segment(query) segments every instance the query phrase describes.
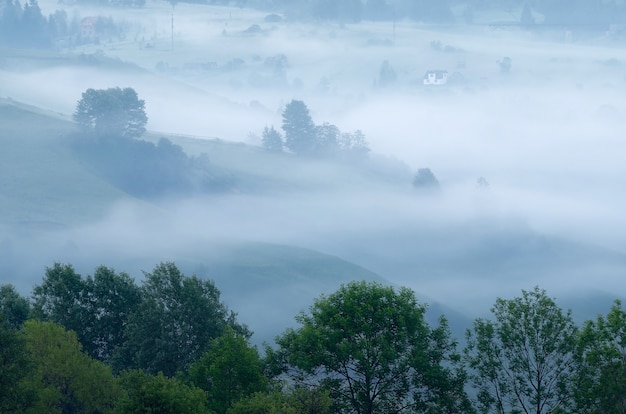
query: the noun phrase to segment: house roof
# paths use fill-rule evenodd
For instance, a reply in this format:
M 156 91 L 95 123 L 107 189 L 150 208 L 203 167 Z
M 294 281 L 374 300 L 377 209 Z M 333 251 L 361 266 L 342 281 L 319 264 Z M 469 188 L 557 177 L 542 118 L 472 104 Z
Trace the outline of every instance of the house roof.
M 436 79 L 442 79 L 446 77 L 447 77 L 448 72 L 445 70 L 429 70 L 424 74 L 424 79 L 426 79 L 433 76 L 433 74 Z

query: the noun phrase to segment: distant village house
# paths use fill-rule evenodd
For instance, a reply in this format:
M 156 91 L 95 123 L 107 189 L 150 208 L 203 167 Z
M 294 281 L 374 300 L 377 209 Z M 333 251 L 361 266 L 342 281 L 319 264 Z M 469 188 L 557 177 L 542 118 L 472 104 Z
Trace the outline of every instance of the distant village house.
M 111 27 L 113 24 L 112 19 L 100 16 L 88 16 L 81 19 L 80 24 L 80 33 L 82 37 L 87 38 L 93 38 L 100 35 L 104 34 L 107 28 Z
M 423 81 L 423 85 L 446 85 L 448 77 L 448 72 L 444 70 L 428 70 L 424 76 Z
M 99 18 L 100 17 L 92 16 L 84 17 L 80 22 L 80 32 L 82 36 L 87 37 L 96 36 L 97 26 L 96 28 Z

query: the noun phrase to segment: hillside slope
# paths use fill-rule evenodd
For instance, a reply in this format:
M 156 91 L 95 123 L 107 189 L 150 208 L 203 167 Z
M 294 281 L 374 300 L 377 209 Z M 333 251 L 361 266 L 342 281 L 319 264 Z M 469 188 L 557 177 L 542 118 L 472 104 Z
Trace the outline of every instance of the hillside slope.
M 8 100 L 0 100 L 0 227 L 4 226 L 24 228 L 58 228 L 85 222 L 100 217 L 116 200 L 128 198 L 126 194 L 92 173 L 87 166 L 76 157 L 69 144 L 67 134 L 73 130 L 73 124 L 57 114 L 46 113 L 37 109 Z

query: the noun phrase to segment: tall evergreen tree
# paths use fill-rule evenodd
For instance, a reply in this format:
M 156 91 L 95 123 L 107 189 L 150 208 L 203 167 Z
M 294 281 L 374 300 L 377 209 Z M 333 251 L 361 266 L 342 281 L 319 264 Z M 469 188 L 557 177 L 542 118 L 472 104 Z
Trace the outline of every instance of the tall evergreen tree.
M 282 116 L 282 128 L 285 132 L 285 146 L 294 153 L 301 155 L 312 155 L 317 147 L 316 136 L 316 129 L 308 109 L 304 102 L 299 100 L 293 100 L 285 106 Z

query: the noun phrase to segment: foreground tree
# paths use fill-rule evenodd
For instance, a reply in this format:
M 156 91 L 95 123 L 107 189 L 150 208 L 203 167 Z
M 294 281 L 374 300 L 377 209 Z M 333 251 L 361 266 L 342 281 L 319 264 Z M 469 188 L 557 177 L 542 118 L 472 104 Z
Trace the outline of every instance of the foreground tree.
M 44 413 L 109 413 L 122 394 L 108 366 L 92 359 L 83 352 L 75 334 L 54 323 L 29 320 L 24 325 L 23 329 L 27 350 L 35 366 L 35 373 L 26 380 L 30 389 L 36 390 L 38 397 L 33 412 Z
M 268 357 L 283 364 L 282 370 L 301 384 L 315 384 L 330 391 L 338 412 L 350 412 L 360 414 L 418 412 L 471 412 L 471 405 L 463 390 L 464 374 L 458 366 L 459 356 L 455 351 L 455 343 L 451 341 L 445 319 L 437 329 L 430 329 L 424 318 L 425 306 L 418 303 L 413 292 L 406 288 L 396 290 L 375 283 L 351 282 L 329 296 L 323 296 L 316 300 L 308 313 L 301 313 L 296 318 L 302 327 L 288 330 L 276 340 L 280 348 L 274 353 L 270 352 Z
M 235 402 L 256 392 L 266 392 L 268 388 L 267 380 L 263 373 L 262 361 L 256 349 L 249 345 L 247 338 L 237 333 L 229 327 L 223 335 L 211 341 L 210 349 L 189 367 L 189 375 L 194 385 L 205 390 L 209 398 L 209 406 L 216 414 L 225 414 L 227 410 Z
M 283 390 L 274 390 L 268 393 L 256 393 L 248 397 L 239 400 L 234 403 L 232 407 L 228 409 L 227 414 L 328 414 L 331 412 L 332 400 L 326 390 L 308 389 L 299 387 Z
M 84 282 L 85 292 L 85 303 L 86 323 L 81 331 L 85 347 L 91 356 L 105 362 L 110 363 L 117 349 L 123 346 L 127 339 L 126 327 L 129 323 L 130 317 L 137 309 L 141 300 L 141 291 L 132 278 L 124 272 L 116 273 L 114 269 L 100 266 L 95 271 L 93 277 L 88 275 Z
M 117 401 L 115 412 L 121 414 L 143 414 L 148 413 L 171 414 L 214 414 L 206 406 L 207 401 L 204 393 L 201 389 L 189 386 L 174 378 L 167 378 L 161 373 L 151 375 L 139 370 L 125 371 L 121 376 L 120 381 L 124 391 L 124 396 Z
M 4 315 L 4 321 L 12 328 L 17 329 L 28 319 L 30 311 L 30 304 L 27 299 L 23 297 L 18 293 L 13 285 L 8 284 L 4 285 L 0 285 L 0 314 Z
M 578 360 L 575 392 L 576 412 L 581 414 L 588 413 L 622 414 L 626 413 L 626 312 L 622 309 L 621 301 L 617 300 L 606 316 L 600 316 L 594 321 L 587 321 L 584 326 L 580 335 Z
M 70 264 L 55 263 L 52 267 L 46 268 L 42 284 L 35 287 L 33 291 L 33 313 L 36 318 L 57 323 L 76 333 L 83 348 L 90 356 L 105 362 L 111 362 L 116 349 L 126 342 L 126 329 L 130 316 L 138 307 L 141 299 L 140 290 L 126 273 L 116 273 L 113 269 L 102 266 L 96 268 L 94 275 L 83 279 Z
M 563 312 L 552 299 L 547 296 L 545 291 L 536 288 L 532 291 L 522 291 L 522 296 L 510 300 L 498 299 L 492 310 L 494 321 L 476 319 L 472 330 L 467 330 L 466 360 L 471 371 L 470 377 L 478 393 L 478 404 L 481 412 L 502 414 L 516 412 L 543 414 L 559 412 L 566 409 L 572 398 L 570 380 L 574 367 L 574 354 L 577 330 L 569 312 Z
M 0 313 L 0 413 L 20 413 L 27 412 L 27 409 L 34 405 L 36 398 L 36 394 L 32 388 L 25 385 L 25 380 L 31 377 L 34 373 L 34 362 L 30 357 L 26 349 L 26 342 L 24 337 L 21 332 L 11 326 L 9 322 L 5 320 L 3 314 Z
M 131 88 L 122 88 L 117 87 L 104 90 L 88 89 L 84 92 L 77 104 L 73 119 L 83 130 L 93 134 L 98 138 L 137 138 L 144 134 L 148 118 L 145 112 L 145 102 L 139 99 L 135 90 Z
M 33 301 L 33 314 L 35 318 L 47 321 L 51 321 L 77 333 L 81 343 L 86 343 L 87 339 L 83 334 L 87 319 L 84 306 L 86 294 L 84 283 L 80 275 L 76 272 L 71 264 L 63 264 L 56 262 L 50 267 L 46 267 L 42 284 L 34 287 L 32 295 Z
M 171 262 L 159 264 L 151 273 L 145 273 L 145 280 L 141 289 L 142 293 L 141 305 L 130 319 L 127 328 L 128 340 L 116 355 L 115 364 L 117 369 L 130 367 L 142 369 L 149 373 L 155 374 L 161 371 L 167 376 L 172 376 L 178 371 L 185 371 L 191 362 L 195 360 L 208 350 L 212 340 L 222 335 L 229 326 L 242 335 L 250 335 L 246 328 L 238 324 L 235 317 L 220 300 L 220 292 L 212 281 L 186 276 Z

